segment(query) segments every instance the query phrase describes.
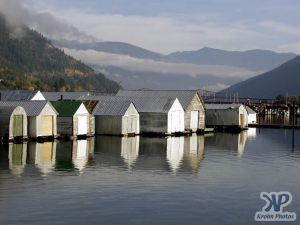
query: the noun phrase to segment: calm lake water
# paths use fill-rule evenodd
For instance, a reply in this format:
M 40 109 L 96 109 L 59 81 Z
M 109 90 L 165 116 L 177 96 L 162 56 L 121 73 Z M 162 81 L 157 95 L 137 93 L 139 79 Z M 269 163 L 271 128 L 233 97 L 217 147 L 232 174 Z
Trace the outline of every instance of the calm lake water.
M 84 225 L 91 224 L 190 224 L 240 224 L 256 224 L 254 217 L 256 211 L 261 211 L 265 203 L 259 196 L 261 191 L 290 191 L 293 196 L 293 201 L 285 210 L 300 214 L 300 131 L 295 131 L 295 144 L 292 143 L 292 130 L 261 129 L 251 129 L 239 134 L 217 133 L 213 135 L 171 138 L 123 138 L 98 136 L 87 141 L 44 143 L 46 144 L 30 143 L 26 145 L 0 146 L 0 225 L 18 224 L 22 225 L 31 224 L 53 225 L 60 224 Z M 286 224 L 300 224 L 297 220 Z

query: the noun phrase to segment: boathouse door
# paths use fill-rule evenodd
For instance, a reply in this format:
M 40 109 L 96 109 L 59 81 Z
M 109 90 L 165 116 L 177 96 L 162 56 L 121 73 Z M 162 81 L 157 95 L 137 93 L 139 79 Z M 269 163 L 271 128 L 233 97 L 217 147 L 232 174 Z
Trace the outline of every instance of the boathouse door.
M 180 111 L 175 111 L 171 112 L 171 133 L 179 132 L 180 130 Z
M 134 115 L 130 115 L 128 116 L 124 116 L 125 118 L 125 134 L 132 134 L 137 133 L 137 117 Z
M 199 117 L 199 111 L 191 111 L 191 116 L 190 125 L 190 129 L 198 129 Z
M 87 116 L 78 116 L 78 135 L 86 135 L 87 133 Z
M 41 127 L 42 136 L 52 136 L 53 134 L 53 116 L 42 116 Z
M 23 116 L 21 115 L 14 115 L 13 118 L 13 136 L 16 137 L 22 137 L 23 135 Z

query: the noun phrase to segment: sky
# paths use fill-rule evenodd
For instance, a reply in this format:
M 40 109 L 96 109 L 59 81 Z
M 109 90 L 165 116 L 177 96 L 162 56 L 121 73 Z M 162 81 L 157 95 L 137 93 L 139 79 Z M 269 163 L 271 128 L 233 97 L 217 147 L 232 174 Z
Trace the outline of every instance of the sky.
M 44 29 L 42 33 L 57 38 L 78 39 L 76 40 L 117 41 L 125 42 L 165 54 L 177 51 L 194 50 L 206 47 L 218 48 L 228 50 L 266 49 L 282 52 L 293 52 L 300 53 L 300 0 L 294 0 L 175 0 L 58 0 L 0 0 L 0 2 L 18 2 L 30 12 L 39 15 L 48 15 L 48 20 L 42 16 L 48 23 L 48 30 Z M 60 26 L 50 26 L 49 21 L 54 21 L 61 25 L 68 24 L 68 29 L 59 29 Z M 42 25 L 32 24 L 38 29 L 42 29 Z M 49 20 L 50 15 L 53 20 Z

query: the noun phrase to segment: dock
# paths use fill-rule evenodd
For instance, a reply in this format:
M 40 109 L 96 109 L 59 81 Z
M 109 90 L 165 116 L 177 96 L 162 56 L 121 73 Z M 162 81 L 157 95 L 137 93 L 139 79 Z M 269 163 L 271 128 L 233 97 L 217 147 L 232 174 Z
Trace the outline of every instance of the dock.
M 257 128 L 266 128 L 281 129 L 300 129 L 300 125 L 293 125 L 277 124 L 249 124 L 248 127 Z

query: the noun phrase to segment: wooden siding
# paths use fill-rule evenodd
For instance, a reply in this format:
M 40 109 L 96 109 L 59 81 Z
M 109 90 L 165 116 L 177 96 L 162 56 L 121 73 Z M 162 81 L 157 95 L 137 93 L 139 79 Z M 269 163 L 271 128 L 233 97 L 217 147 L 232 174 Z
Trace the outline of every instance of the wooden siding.
M 143 133 L 167 133 L 168 131 L 168 115 L 165 113 L 140 113 L 140 132 Z
M 95 118 L 95 134 L 100 135 L 100 134 L 111 135 L 121 135 L 122 133 L 122 116 L 117 116 L 101 115 L 96 115 Z
M 238 109 L 207 109 L 206 112 L 206 125 L 211 127 L 212 126 L 240 126 L 240 122 L 239 111 Z
M 191 125 L 191 112 L 194 111 L 199 111 L 198 125 L 198 129 L 203 130 L 205 129 L 205 110 L 204 106 L 199 97 L 198 94 L 195 94 L 195 95 L 191 102 L 185 111 L 185 130 L 191 130 L 190 123 Z
M 94 116 L 90 114 L 89 117 L 89 126 L 88 135 L 91 136 L 95 135 L 95 118 Z
M 57 117 L 57 130 L 59 135 L 71 135 L 69 136 L 73 135 L 73 118 L 71 117 Z
M 243 128 L 247 128 L 248 126 L 248 113 L 244 105 L 241 105 L 239 108 L 240 120 L 240 127 Z

